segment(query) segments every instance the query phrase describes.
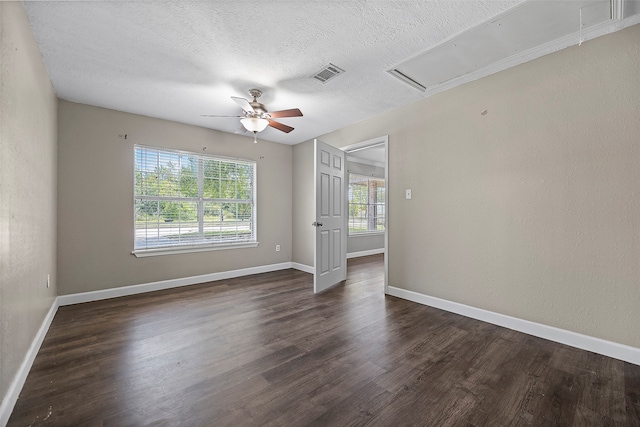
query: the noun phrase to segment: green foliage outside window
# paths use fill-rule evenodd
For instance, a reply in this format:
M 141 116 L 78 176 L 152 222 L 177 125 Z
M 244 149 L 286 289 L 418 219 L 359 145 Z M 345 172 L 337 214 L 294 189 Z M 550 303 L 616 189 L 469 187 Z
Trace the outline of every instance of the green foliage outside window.
M 385 183 L 384 179 L 349 173 L 349 235 L 357 234 L 379 232 L 383 232 L 385 228 Z
M 141 146 L 135 146 L 135 198 L 136 248 L 158 247 L 175 244 L 175 239 L 189 245 L 239 241 L 255 241 L 255 215 L 254 200 L 256 163 L 242 160 L 218 158 Z

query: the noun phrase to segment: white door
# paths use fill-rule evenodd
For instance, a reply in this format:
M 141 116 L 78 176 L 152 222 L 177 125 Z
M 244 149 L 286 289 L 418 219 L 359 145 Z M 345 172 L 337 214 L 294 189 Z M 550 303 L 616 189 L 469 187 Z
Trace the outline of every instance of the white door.
M 346 228 L 347 224 L 346 217 L 345 172 L 346 166 L 346 157 L 343 151 L 320 141 L 316 139 L 314 143 L 315 159 L 315 221 L 312 225 L 316 228 L 315 233 L 315 256 L 314 293 L 319 293 L 346 279 L 346 249 L 347 243 Z

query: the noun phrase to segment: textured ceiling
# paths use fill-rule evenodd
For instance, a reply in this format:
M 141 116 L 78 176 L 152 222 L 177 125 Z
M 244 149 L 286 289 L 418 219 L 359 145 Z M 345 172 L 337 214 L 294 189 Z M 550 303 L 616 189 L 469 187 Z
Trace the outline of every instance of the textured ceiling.
M 241 127 L 236 118 L 202 118 L 201 114 L 238 115 L 242 111 L 230 96 L 249 98 L 247 91 L 255 87 L 265 92 L 260 100 L 272 111 L 300 107 L 305 117 L 278 119 L 295 128 L 289 135 L 268 127 L 258 138 L 288 144 L 296 144 L 380 113 L 418 100 L 426 95 L 390 76 L 386 71 L 398 63 L 502 12 L 521 1 L 388 0 L 302 1 L 237 0 L 233 1 L 61 1 L 25 2 L 25 7 L 56 92 L 62 99 L 201 126 L 233 133 Z M 347 72 L 324 84 L 309 77 L 331 62 Z

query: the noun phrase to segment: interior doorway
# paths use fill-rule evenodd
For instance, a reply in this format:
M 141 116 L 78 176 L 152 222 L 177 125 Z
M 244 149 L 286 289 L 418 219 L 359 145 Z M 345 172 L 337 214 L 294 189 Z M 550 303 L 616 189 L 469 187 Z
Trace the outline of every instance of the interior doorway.
M 342 148 L 346 153 L 347 161 L 347 173 L 354 176 L 354 180 L 358 180 L 357 185 L 361 186 L 366 185 L 368 191 L 359 192 L 358 197 L 353 197 L 353 190 L 346 192 L 348 198 L 358 199 L 356 203 L 348 205 L 349 213 L 347 220 L 349 221 L 347 251 L 348 257 L 369 255 L 379 253 L 384 253 L 384 293 L 388 292 L 388 211 L 389 198 L 388 135 L 349 145 Z M 384 192 L 380 191 L 381 182 L 384 187 Z M 380 196 L 384 197 L 383 204 L 379 200 Z M 380 227 L 380 218 L 384 218 Z M 371 194 L 374 190 L 377 194 Z M 366 202 L 362 200 L 366 197 Z

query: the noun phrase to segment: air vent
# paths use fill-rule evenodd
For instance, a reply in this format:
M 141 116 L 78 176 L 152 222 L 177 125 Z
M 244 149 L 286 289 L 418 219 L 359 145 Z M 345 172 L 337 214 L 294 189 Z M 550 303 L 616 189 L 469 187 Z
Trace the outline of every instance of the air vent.
M 330 63 L 325 67 L 321 70 L 312 76 L 310 77 L 322 83 L 326 83 L 328 81 L 345 72 L 346 71 Z

